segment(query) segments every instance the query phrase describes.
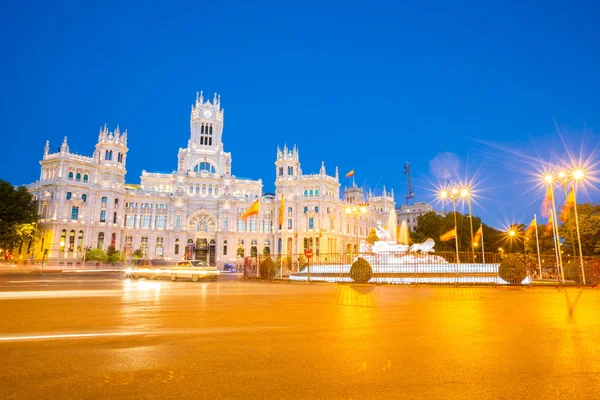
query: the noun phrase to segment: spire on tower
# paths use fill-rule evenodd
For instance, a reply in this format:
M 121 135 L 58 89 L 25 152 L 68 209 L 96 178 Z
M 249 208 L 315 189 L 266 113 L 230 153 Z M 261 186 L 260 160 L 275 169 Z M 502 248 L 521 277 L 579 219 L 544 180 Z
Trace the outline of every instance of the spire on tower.
M 322 163 L 320 171 L 321 175 L 325 175 L 326 173 L 325 164 L 324 166 L 324 161 L 322 161 Z
M 336 168 L 335 173 L 335 177 L 338 181 L 339 179 L 339 170 L 337 165 Z
M 68 143 L 67 142 L 67 136 L 64 136 L 64 139 L 59 151 L 68 153 L 69 151 Z

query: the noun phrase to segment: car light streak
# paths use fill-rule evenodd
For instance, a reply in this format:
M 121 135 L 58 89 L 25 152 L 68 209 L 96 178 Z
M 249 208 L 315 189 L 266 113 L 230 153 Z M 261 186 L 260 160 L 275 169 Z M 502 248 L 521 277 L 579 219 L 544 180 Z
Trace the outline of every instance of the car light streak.
M 41 335 L 19 336 L 12 336 L 0 337 L 0 342 L 13 341 L 38 340 L 60 339 L 83 338 L 104 337 L 119 336 L 123 336 L 144 335 L 148 332 L 110 332 L 108 333 L 91 333 L 69 334 Z

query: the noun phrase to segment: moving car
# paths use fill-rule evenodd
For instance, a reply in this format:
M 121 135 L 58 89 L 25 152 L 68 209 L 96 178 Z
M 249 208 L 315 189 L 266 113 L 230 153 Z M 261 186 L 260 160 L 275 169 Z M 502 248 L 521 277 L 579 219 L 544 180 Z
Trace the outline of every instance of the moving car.
M 136 278 L 164 278 L 169 277 L 173 282 L 181 278 L 190 279 L 194 282 L 202 280 L 217 280 L 220 272 L 216 267 L 212 267 L 203 261 L 197 260 L 190 260 L 178 262 L 173 266 L 165 265 L 152 265 L 136 266 L 126 269 L 126 275 Z
M 224 265 L 223 272 L 236 272 L 235 270 L 235 266 L 233 264 L 229 263 L 225 263 Z

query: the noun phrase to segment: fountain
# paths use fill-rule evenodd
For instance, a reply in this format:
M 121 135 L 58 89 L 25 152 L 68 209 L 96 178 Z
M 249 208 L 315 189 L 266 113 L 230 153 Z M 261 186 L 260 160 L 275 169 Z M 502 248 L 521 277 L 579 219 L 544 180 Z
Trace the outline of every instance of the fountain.
M 407 220 L 403 220 L 401 224 L 400 229 L 398 240 L 398 243 L 408 245 L 409 243 L 409 238 L 408 227 L 406 221 Z
M 401 226 L 400 241 L 405 243 L 398 244 L 393 240 L 390 232 L 384 229 L 378 220 L 376 230 L 378 240 L 372 246 L 362 240 L 360 244 L 360 256 L 369 262 L 373 269 L 373 276 L 369 282 L 374 283 L 408 284 L 415 283 L 469 283 L 508 284 L 498 276 L 499 263 L 459 263 L 449 262 L 442 256 L 433 254 L 435 242 L 430 237 L 421 243 L 415 243 L 408 247 L 408 229 L 404 220 Z M 310 281 L 343 282 L 352 282 L 349 272 L 352 262 L 345 264 L 335 264 L 319 263 L 318 257 L 310 267 Z M 304 281 L 308 280 L 307 267 L 290 275 L 289 279 L 293 281 Z M 529 283 L 530 279 L 528 276 L 522 283 Z
M 397 216 L 394 208 L 391 208 L 390 212 L 389 212 L 387 229 L 391 236 L 391 240 L 395 243 L 398 243 L 397 230 Z M 409 244 L 406 242 L 402 244 Z

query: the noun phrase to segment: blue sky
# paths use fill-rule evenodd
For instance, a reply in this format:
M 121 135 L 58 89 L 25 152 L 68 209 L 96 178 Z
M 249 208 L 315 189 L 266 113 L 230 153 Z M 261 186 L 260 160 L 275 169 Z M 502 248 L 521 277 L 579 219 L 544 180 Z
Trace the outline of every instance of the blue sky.
M 197 91 L 221 93 L 225 116 L 224 144 L 233 157 L 233 173 L 238 176 L 263 179 L 266 192 L 274 189 L 276 145 L 298 145 L 304 173 L 317 172 L 323 159 L 330 174 L 339 165 L 341 175 L 354 168 L 357 182 L 380 192 L 384 185 L 395 190 L 398 204 L 404 201 L 403 163 L 411 162 L 417 200 L 432 201 L 436 177 L 429 165 L 440 153 L 451 152 L 459 161 L 459 174 L 477 183 L 478 195 L 474 213 L 495 227 L 513 222 L 528 222 L 539 209 L 543 188 L 532 189 L 538 159 L 556 162 L 566 151 L 598 160 L 594 150 L 600 140 L 599 8 L 594 2 L 545 2 L 543 7 L 533 2 L 397 2 L 279 2 L 252 4 L 248 2 L 98 2 L 85 6 L 75 2 L 8 2 L 0 6 L 0 31 L 3 43 L 0 67 L 3 93 L 0 99 L 4 152 L 1 178 L 17 185 L 36 181 L 45 140 L 55 149 L 66 135 L 72 151 L 91 156 L 100 125 L 129 129 L 128 183 L 137 183 L 142 170 L 168 172 L 176 168 L 178 147 L 185 147 L 189 136 L 189 110 Z M 591 187 L 580 195 L 580 201 L 600 200 L 599 191 Z

